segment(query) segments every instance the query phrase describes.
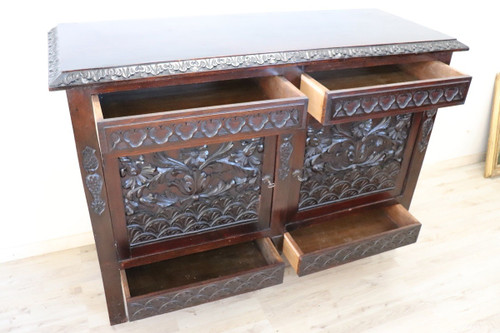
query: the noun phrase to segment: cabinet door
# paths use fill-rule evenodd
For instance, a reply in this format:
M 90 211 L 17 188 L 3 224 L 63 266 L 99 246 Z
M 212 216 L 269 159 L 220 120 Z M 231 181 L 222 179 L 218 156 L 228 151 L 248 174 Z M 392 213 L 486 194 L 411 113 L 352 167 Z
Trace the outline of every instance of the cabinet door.
M 159 241 L 170 241 L 171 247 L 195 241 L 216 239 L 251 232 L 268 229 L 270 225 L 270 215 L 273 181 L 275 136 L 268 136 L 200 145 L 133 155 L 125 155 L 108 158 L 109 168 L 110 190 L 121 195 L 115 195 L 111 205 L 113 213 L 113 223 L 120 240 L 132 248 L 150 245 Z
M 415 138 L 418 121 L 413 120 L 421 114 L 404 114 L 339 124 L 323 126 L 311 119 L 307 129 L 301 184 L 299 194 L 297 219 L 304 218 L 313 212 L 329 212 L 338 208 L 382 200 L 395 196 L 401 193 Z

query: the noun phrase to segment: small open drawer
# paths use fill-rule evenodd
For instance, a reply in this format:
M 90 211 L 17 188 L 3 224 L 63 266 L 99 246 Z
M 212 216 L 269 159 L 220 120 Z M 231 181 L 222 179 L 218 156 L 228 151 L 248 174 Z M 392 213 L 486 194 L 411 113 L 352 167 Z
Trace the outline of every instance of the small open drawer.
M 302 75 L 300 88 L 310 99 L 308 112 L 321 123 L 325 125 L 354 120 L 353 117 L 359 117 L 377 113 L 395 113 L 410 112 L 459 104 L 464 104 L 470 83 L 471 77 L 460 73 L 443 63 L 438 61 L 415 63 L 328 71 L 312 73 Z
M 259 134 L 265 135 L 269 133 L 305 127 L 307 97 L 291 83 L 282 77 L 264 77 L 161 87 L 130 91 L 107 93 L 93 96 L 93 106 L 101 143 L 102 153 L 116 152 L 122 150 L 137 150 L 145 147 L 180 143 L 190 140 L 205 141 L 212 138 Z
M 208 251 L 175 258 L 142 266 L 134 267 L 122 271 L 122 282 L 124 287 L 129 321 L 135 320 L 192 306 L 263 288 L 282 283 L 284 272 L 284 263 L 269 238 L 265 238 Z
M 416 242 L 421 224 L 402 206 L 397 204 L 390 206 L 365 208 L 345 214 L 339 217 L 330 219 L 323 222 L 311 225 L 285 233 L 283 248 L 283 252 L 286 257 L 299 276 L 312 273 L 389 250 Z

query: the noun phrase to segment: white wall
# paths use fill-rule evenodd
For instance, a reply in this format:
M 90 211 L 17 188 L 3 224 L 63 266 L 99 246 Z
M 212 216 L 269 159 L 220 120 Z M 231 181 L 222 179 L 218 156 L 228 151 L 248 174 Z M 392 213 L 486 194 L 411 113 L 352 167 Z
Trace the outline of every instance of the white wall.
M 64 92 L 47 92 L 47 31 L 58 23 L 73 22 L 246 12 L 356 8 L 369 8 L 374 6 L 456 37 L 471 48 L 470 52 L 457 53 L 451 64 L 474 77 L 466 105 L 440 111 L 426 159 L 427 164 L 472 155 L 477 156 L 485 151 L 494 74 L 500 71 L 500 62 L 495 59 L 499 53 L 499 44 L 494 38 L 499 31 L 494 10 L 486 10 L 477 4 L 461 6 L 455 1 L 422 0 L 411 3 L 399 0 L 349 1 L 347 5 L 340 5 L 332 1 L 241 1 L 100 1 L 90 0 L 77 2 L 47 0 L 49 1 L 9 2 L 10 8 L 3 7 L 0 23 L 2 38 L 1 62 L 3 75 L 0 81 L 2 96 L 2 128 L 0 135 L 3 153 L 0 165 L 2 178 L 0 261 L 31 255 L 90 242 L 90 225 L 81 183 L 69 116 Z M 52 239 L 60 239 L 55 242 L 46 242 Z

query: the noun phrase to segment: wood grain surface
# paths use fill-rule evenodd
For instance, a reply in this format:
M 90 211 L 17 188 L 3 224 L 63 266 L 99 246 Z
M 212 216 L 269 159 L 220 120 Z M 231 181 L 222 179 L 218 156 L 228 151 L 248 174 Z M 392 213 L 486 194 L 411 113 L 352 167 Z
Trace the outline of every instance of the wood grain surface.
M 171 17 L 167 19 L 58 24 L 59 67 L 64 71 L 119 66 L 146 63 L 259 53 L 365 45 L 392 44 L 436 40 L 448 40 L 454 38 L 390 14 L 374 9 L 268 13 L 189 17 Z

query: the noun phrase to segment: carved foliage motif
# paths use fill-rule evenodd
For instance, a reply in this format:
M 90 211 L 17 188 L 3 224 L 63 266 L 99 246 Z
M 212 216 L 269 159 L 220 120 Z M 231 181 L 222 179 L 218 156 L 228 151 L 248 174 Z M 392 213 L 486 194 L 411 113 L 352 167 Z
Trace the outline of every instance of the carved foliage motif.
M 264 138 L 246 140 L 181 149 L 177 152 L 160 152 L 132 157 L 119 157 L 120 173 L 126 216 L 126 221 L 130 244 L 135 245 L 154 240 L 161 239 L 238 224 L 256 222 L 258 218 L 261 182 L 261 174 Z
M 416 242 L 420 229 L 420 225 L 409 228 L 406 228 L 396 231 L 392 234 L 377 238 L 368 240 L 346 247 L 342 247 L 333 251 L 317 255 L 304 256 L 301 261 L 301 265 L 299 275 L 309 274 L 352 261 L 356 260 L 387 251 L 406 245 L 411 244 Z
M 299 209 L 312 208 L 316 206 L 340 201 L 375 192 L 393 189 L 399 173 L 412 118 L 410 114 L 395 116 L 316 128 L 308 127 L 304 167 L 304 176 L 306 180 L 301 184 L 299 204 Z
M 196 120 L 168 125 L 165 124 L 132 129 L 112 131 L 108 136 L 108 151 L 120 150 L 144 146 L 159 145 L 169 142 L 187 141 L 193 139 L 211 138 L 215 136 L 224 136 L 243 133 L 259 132 L 263 130 L 268 130 L 299 127 L 302 121 L 302 113 L 297 109 L 292 108 L 273 111 L 266 113 L 254 113 L 249 115 L 241 116 L 227 117 L 218 119 L 210 118 L 212 119 Z
M 285 180 L 290 172 L 290 159 L 292 155 L 293 150 L 293 146 L 290 141 L 293 137 L 292 133 L 287 135 L 283 136 L 279 151 L 280 157 L 280 166 L 278 172 L 278 176 L 280 180 Z
M 469 83 L 453 84 L 437 88 L 423 89 L 423 88 L 381 92 L 370 94 L 365 94 L 361 97 L 359 96 L 344 98 L 332 97 L 332 112 L 331 119 L 346 117 L 363 114 L 368 114 L 393 110 L 402 110 L 411 108 L 426 107 L 433 106 L 437 107 L 454 102 L 464 102 Z
M 432 130 L 434 123 L 434 118 L 437 113 L 437 110 L 432 110 L 424 113 L 424 118 L 421 131 L 421 135 L 420 140 L 418 145 L 419 149 L 419 150 L 422 154 L 427 148 Z
M 383 56 L 405 54 L 415 54 L 431 52 L 460 50 L 468 49 L 465 45 L 456 40 L 447 40 L 367 46 L 345 47 L 314 49 L 282 52 L 278 52 L 198 59 L 193 59 L 126 66 L 73 71 L 69 72 L 61 72 L 58 63 L 58 56 L 56 44 L 57 38 L 57 29 L 52 29 L 48 36 L 49 48 L 53 54 L 49 63 L 49 83 L 51 88 L 71 86 L 86 84 L 107 82 L 190 73 L 224 70 L 238 68 L 247 68 L 274 65 L 292 64 L 324 60 Z
M 132 301 L 128 303 L 129 320 L 133 321 L 151 316 L 213 301 L 223 298 L 248 292 L 283 283 L 284 265 L 282 264 L 277 267 L 274 266 L 258 272 L 249 273 L 200 286 L 193 287 L 179 291 L 168 292 L 161 295 Z
M 91 194 L 93 199 L 91 203 L 91 208 L 96 214 L 100 215 L 104 212 L 105 208 L 105 201 L 101 198 L 101 194 L 103 185 L 103 180 L 101 176 L 96 172 L 99 166 L 99 162 L 96 154 L 96 150 L 86 145 L 82 152 L 82 162 L 84 170 L 89 174 L 85 178 L 85 184 L 87 188 Z

